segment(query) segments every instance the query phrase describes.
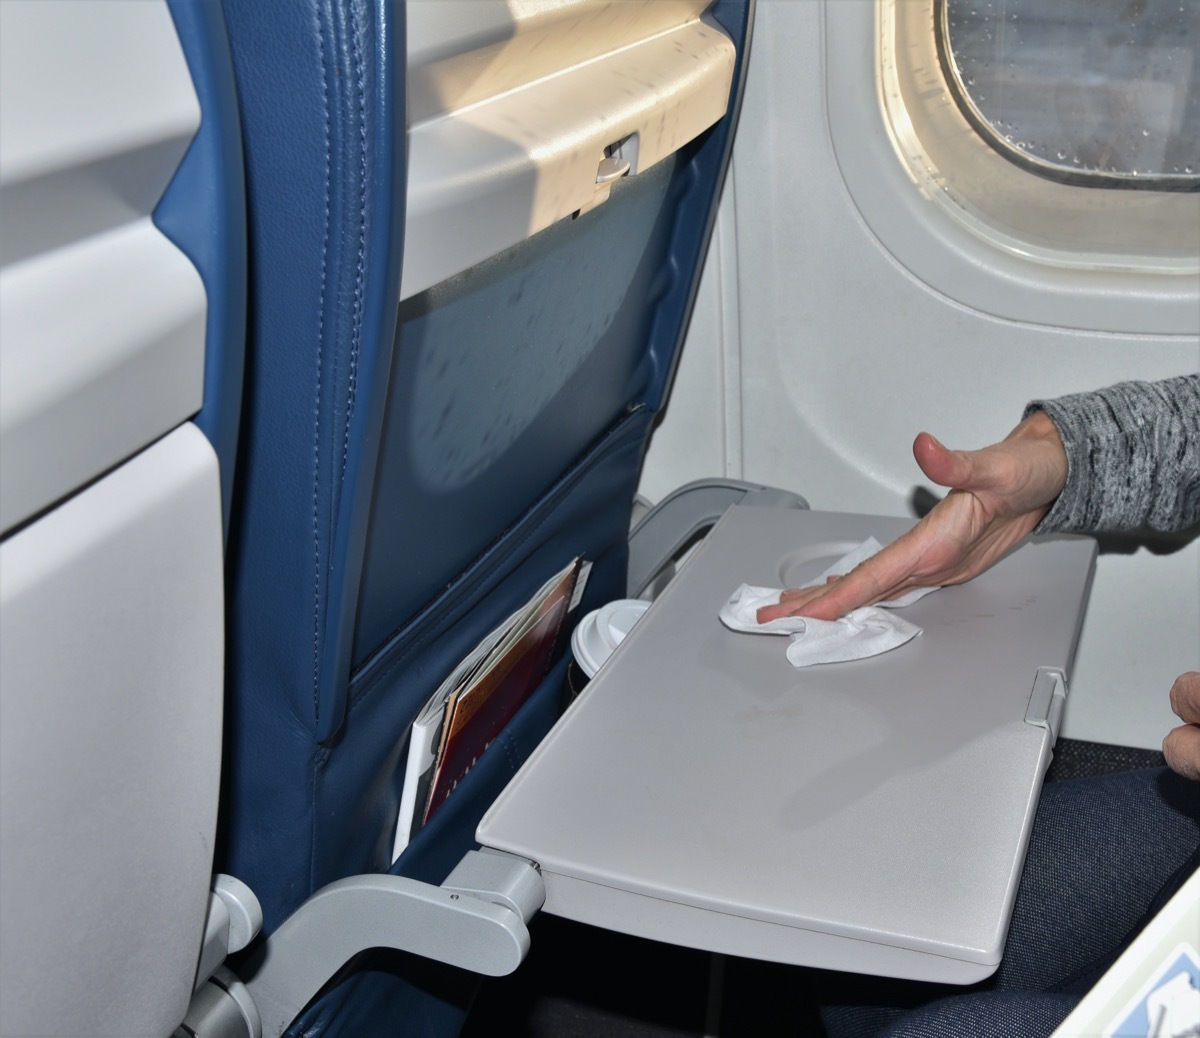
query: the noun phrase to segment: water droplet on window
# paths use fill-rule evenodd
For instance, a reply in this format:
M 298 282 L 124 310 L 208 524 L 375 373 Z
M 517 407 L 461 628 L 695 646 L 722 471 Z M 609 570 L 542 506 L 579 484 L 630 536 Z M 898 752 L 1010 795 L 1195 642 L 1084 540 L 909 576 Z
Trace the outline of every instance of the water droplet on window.
M 1061 160 L 1065 160 L 1067 156 L 1064 151 L 1058 151 L 1056 154 L 1057 159 Z
M 1142 133 L 1143 137 L 1147 137 L 1150 135 L 1149 130 L 1145 129 L 1143 129 Z

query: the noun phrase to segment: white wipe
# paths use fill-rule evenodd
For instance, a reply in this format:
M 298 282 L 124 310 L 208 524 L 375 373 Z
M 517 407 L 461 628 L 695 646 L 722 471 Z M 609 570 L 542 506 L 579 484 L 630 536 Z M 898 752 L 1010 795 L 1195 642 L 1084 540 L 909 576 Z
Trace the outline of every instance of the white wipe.
M 857 609 L 837 620 L 831 621 L 792 616 L 779 618 L 763 625 L 757 622 L 758 608 L 779 603 L 782 590 L 742 584 L 732 595 L 718 613 L 723 624 L 736 631 L 759 634 L 783 634 L 792 636 L 786 654 L 791 665 L 798 667 L 855 660 L 877 655 L 903 645 L 921 633 L 921 628 L 888 611 L 909 605 L 938 588 L 917 588 L 895 600 Z M 824 583 L 829 576 L 841 576 L 880 550 L 882 546 L 873 538 L 869 538 L 804 587 L 814 587 Z

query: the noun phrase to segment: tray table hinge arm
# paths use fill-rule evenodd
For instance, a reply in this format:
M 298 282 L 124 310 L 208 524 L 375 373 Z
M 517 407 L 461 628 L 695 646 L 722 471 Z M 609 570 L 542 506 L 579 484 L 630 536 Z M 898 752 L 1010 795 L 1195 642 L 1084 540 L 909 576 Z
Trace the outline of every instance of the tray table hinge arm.
M 487 850 L 469 852 L 441 886 L 392 875 L 359 875 L 331 883 L 311 896 L 268 938 L 247 966 L 239 970 L 261 1018 L 263 1036 L 280 1036 L 314 996 L 353 956 L 373 947 L 405 951 L 486 975 L 501 976 L 516 970 L 531 946 L 527 923 L 544 902 L 544 885 L 535 863 L 510 855 Z

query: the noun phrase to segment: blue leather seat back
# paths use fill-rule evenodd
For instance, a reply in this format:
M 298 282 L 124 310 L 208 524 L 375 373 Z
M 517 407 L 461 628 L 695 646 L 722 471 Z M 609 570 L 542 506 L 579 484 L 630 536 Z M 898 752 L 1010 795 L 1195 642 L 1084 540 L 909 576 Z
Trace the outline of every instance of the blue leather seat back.
M 230 686 L 221 867 L 249 883 L 262 901 L 268 933 L 318 887 L 349 874 L 387 870 L 439 883 L 471 846 L 478 818 L 558 716 L 564 661 L 560 663 L 395 864 L 390 860 L 410 724 L 432 691 L 474 644 L 576 554 L 595 562 L 582 611 L 624 592 L 630 512 L 646 437 L 665 394 L 694 293 L 730 143 L 741 73 L 728 117 L 680 153 L 614 188 L 610 199 L 413 298 L 399 302 L 404 196 L 403 7 L 388 0 L 326 0 L 264 5 L 255 0 L 224 0 L 238 82 L 249 194 L 250 332 L 241 454 L 230 545 Z M 476 978 L 392 952 L 358 960 L 303 1017 L 296 1030 L 314 1034 L 452 1033 L 460 1024 Z M 749 18 L 748 3 L 723 0 L 714 12 L 742 54 Z
M 319 836 L 312 791 L 325 754 L 315 737 L 325 688 L 346 686 L 353 613 L 377 444 L 394 338 L 403 234 L 405 116 L 403 7 L 385 0 L 318 0 L 281 4 L 230 0 L 224 5 L 237 79 L 246 161 L 250 266 L 248 338 L 242 447 L 229 545 L 230 687 L 223 818 L 227 869 L 252 885 L 262 902 L 268 932 L 329 876 L 315 874 L 309 861 Z
M 486 264 L 403 303 L 358 613 L 353 660 L 357 666 L 503 532 L 631 406 L 647 403 L 657 358 L 646 350 L 656 306 L 681 275 L 669 261 L 673 224 L 685 188 L 674 175 L 680 160 L 666 160 L 637 178 L 618 184 L 611 201 L 573 221 L 563 221 Z M 618 511 L 629 512 L 627 502 L 613 502 Z

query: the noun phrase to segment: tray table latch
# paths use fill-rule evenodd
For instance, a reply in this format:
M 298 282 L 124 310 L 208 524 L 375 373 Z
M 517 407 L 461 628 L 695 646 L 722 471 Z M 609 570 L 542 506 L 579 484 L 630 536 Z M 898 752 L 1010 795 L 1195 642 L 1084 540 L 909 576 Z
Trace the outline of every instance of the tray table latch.
M 1026 723 L 1044 728 L 1049 730 L 1052 744 L 1057 738 L 1068 691 L 1066 676 L 1060 669 L 1051 667 L 1038 667 L 1025 718 Z

